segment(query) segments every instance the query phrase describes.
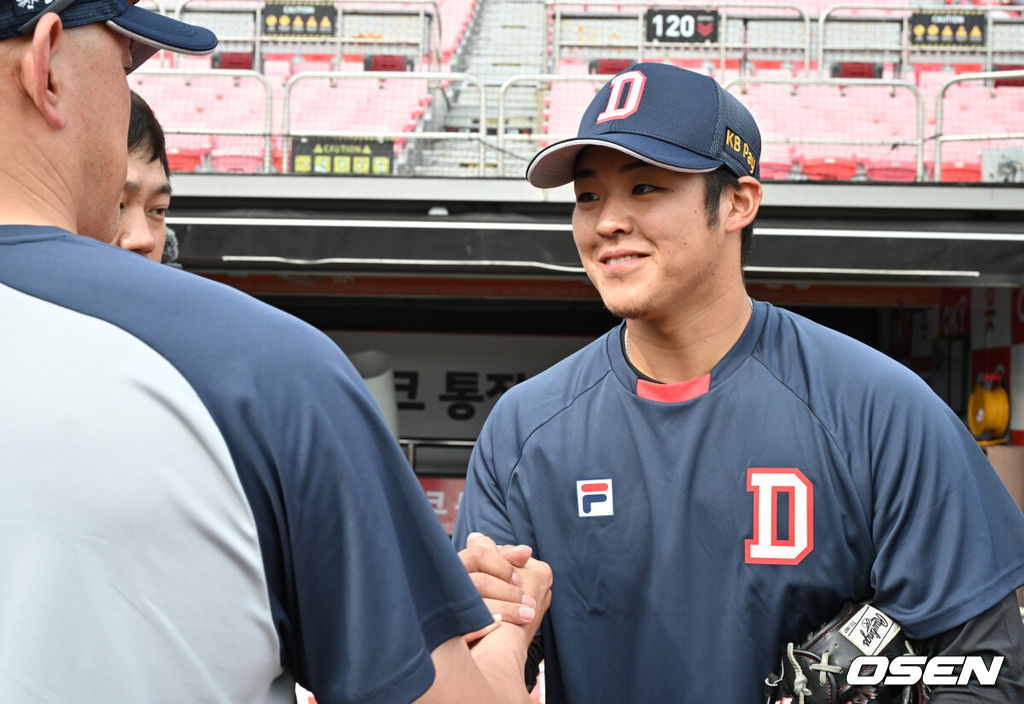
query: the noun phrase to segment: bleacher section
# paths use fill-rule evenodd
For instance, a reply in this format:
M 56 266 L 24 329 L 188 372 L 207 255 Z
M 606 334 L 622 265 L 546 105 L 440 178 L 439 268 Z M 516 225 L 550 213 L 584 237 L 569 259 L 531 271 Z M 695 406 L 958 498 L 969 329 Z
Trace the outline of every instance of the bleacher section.
M 750 107 L 764 131 L 763 180 L 945 181 L 1024 180 L 1017 155 L 1024 146 L 1024 71 L 995 76 L 984 72 L 1024 66 L 1024 20 L 1019 9 L 990 2 L 899 5 L 876 1 L 844 6 L 822 1 L 794 4 L 739 2 L 708 3 L 699 9 L 680 10 L 676 4 L 528 0 L 369 0 L 317 3 L 289 18 L 279 12 L 282 5 L 250 0 L 185 0 L 176 6 L 143 0 L 152 8 L 215 28 L 222 40 L 214 57 L 154 57 L 130 82 L 150 101 L 167 130 L 175 170 L 292 172 L 292 138 L 345 137 L 357 143 L 391 146 L 389 173 L 429 176 L 519 176 L 532 153 L 544 144 L 574 134 L 582 110 L 606 77 L 638 59 L 668 62 L 713 76 Z M 950 24 L 914 30 L 922 18 Z M 282 35 L 282 22 L 301 30 Z

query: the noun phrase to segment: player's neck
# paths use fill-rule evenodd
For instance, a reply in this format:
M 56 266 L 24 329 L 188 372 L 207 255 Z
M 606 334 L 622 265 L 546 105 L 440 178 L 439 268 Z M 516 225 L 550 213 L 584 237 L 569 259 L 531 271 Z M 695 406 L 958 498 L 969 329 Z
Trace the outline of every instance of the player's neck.
M 52 226 L 74 231 L 74 222 L 68 211 L 63 193 L 54 187 L 44 178 L 36 178 L 37 174 L 30 170 L 15 172 L 0 166 L 0 224 L 8 225 L 12 224 Z
M 678 383 L 698 378 L 708 373 L 736 343 L 750 319 L 752 312 L 752 303 L 742 286 L 711 305 L 695 311 L 682 311 L 670 320 L 630 319 L 626 324 L 628 358 L 632 365 L 646 376 L 665 383 Z

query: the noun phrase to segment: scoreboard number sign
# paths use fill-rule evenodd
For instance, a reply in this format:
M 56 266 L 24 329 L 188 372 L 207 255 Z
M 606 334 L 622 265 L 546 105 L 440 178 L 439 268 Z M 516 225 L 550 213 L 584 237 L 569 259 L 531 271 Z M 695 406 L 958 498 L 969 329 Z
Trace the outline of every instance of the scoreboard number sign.
M 645 13 L 646 42 L 687 43 L 716 43 L 718 40 L 719 12 L 711 10 L 677 10 L 652 8 Z

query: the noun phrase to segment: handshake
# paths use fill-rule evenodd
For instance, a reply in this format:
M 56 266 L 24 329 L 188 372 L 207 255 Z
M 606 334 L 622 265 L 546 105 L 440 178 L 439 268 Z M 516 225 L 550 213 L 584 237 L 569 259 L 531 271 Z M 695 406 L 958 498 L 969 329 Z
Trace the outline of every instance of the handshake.
M 467 537 L 466 548 L 459 552 L 459 556 L 470 577 L 495 619 L 494 623 L 484 629 L 465 635 L 464 639 L 471 648 L 490 634 L 503 629 L 509 632 L 509 637 L 522 638 L 522 649 L 524 653 L 533 638 L 550 603 L 552 579 L 552 571 L 548 564 L 532 557 L 532 548 L 524 545 L 511 546 L 507 545 L 499 546 L 491 539 L 479 533 L 472 533 Z

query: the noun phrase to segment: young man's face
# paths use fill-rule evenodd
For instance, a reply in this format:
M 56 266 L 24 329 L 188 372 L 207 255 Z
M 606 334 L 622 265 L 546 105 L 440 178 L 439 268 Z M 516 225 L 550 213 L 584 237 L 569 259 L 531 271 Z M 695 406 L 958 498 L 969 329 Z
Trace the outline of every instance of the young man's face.
M 114 243 L 121 247 L 134 251 L 156 262 L 160 263 L 166 238 L 166 212 L 170 203 L 171 188 L 162 165 L 158 159 L 147 161 L 148 155 L 135 152 L 128 155 L 127 173 L 121 200 L 121 207 L 117 238 Z
M 739 232 L 729 236 L 721 225 L 710 227 L 704 203 L 705 187 L 703 175 L 682 173 L 655 167 L 619 151 L 603 147 L 587 147 L 577 159 L 574 182 L 577 201 L 572 220 L 574 239 L 586 272 L 598 290 L 606 307 L 614 314 L 626 318 L 663 320 L 688 308 L 714 302 L 724 288 L 742 284 Z

